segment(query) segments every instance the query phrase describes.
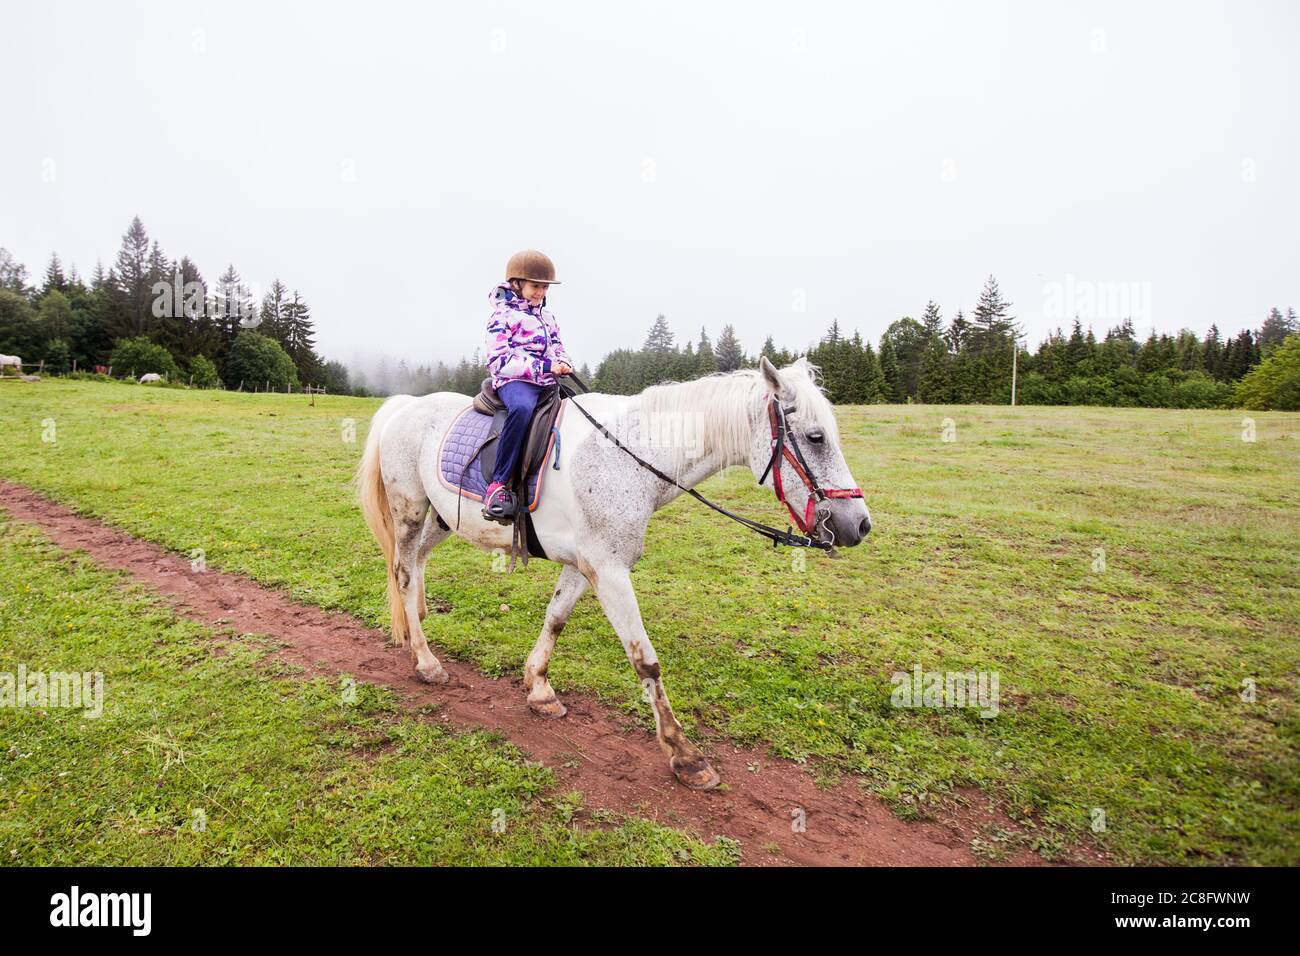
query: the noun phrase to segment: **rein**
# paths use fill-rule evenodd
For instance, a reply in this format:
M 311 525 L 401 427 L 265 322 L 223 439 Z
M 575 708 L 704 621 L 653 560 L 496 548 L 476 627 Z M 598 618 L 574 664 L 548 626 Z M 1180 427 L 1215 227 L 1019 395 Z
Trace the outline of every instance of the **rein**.
M 640 465 L 661 479 L 686 492 L 707 506 L 759 534 L 772 540 L 774 548 L 779 545 L 817 548 L 831 553 L 834 542 L 822 542 L 810 537 L 814 529 L 816 503 L 827 498 L 843 498 L 864 497 L 860 489 L 820 489 L 786 421 L 786 414 L 794 410 L 782 408 L 775 395 L 769 396 L 768 411 L 772 429 L 772 455 L 759 481 L 760 486 L 772 470 L 777 499 L 785 505 L 804 535 L 794 535 L 789 526 L 783 531 L 734 513 L 710 501 L 693 489 L 687 488 L 642 459 L 624 445 L 602 424 L 595 419 L 570 395 L 569 400 L 594 425 Z M 785 497 L 779 467 L 772 469 L 783 453 L 810 492 L 804 516 L 798 515 Z M 571 372 L 570 377 L 587 393 L 591 389 Z

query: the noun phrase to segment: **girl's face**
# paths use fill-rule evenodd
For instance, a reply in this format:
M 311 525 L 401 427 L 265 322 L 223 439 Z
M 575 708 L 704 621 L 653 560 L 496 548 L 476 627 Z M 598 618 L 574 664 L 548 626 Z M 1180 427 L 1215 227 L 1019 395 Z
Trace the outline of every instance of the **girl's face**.
M 539 283 L 528 280 L 520 280 L 520 294 L 535 305 L 540 305 L 546 296 L 548 288 L 548 284 L 544 283 Z

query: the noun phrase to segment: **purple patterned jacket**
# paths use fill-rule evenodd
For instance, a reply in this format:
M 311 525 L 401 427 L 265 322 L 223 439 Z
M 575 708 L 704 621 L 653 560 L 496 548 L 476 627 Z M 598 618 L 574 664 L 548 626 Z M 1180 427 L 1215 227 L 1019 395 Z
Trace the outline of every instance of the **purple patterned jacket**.
M 520 380 L 540 385 L 552 385 L 557 380 L 551 372 L 552 365 L 562 361 L 573 367 L 573 362 L 565 350 L 559 335 L 558 325 L 552 313 L 544 307 L 532 305 L 530 301 L 514 292 L 508 281 L 503 281 L 492 290 L 490 300 L 494 310 L 488 325 L 486 339 L 487 367 L 492 377 L 493 388 L 498 388 L 506 382 Z

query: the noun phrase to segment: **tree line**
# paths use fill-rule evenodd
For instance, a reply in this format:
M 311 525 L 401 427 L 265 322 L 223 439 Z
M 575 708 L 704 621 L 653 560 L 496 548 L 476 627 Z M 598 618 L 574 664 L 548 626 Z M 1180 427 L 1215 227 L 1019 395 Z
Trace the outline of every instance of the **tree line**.
M 756 355 L 748 356 L 738 344 L 733 326 L 724 326 L 715 346 L 702 329 L 698 341 L 678 347 L 663 315 L 657 317 L 641 349 L 612 351 L 598 366 L 593 387 L 602 392 L 631 394 L 662 380 L 684 381 L 714 371 L 756 366 L 761 355 L 782 367 L 802 354 L 820 367 L 822 384 L 833 403 L 1008 404 L 1015 370 L 1017 403 L 1030 404 L 1165 407 L 1220 407 L 1241 401 L 1240 384 L 1298 328 L 1295 310 L 1273 308 L 1257 331 L 1245 330 L 1226 341 L 1214 325 L 1202 340 L 1190 330 L 1138 339 L 1130 318 L 1109 329 L 1101 340 L 1076 317 L 1068 337 L 1058 328 L 1031 352 L 1020 343 L 1021 333 L 994 276 L 989 276 L 969 317 L 961 309 L 945 324 L 939 304 L 928 302 L 919 321 L 906 316 L 890 324 L 875 346 L 856 332 L 846 336 L 835 319 L 824 336 L 797 354 L 776 347 L 770 335 Z
M 1015 370 L 1017 403 L 1029 404 L 1170 407 L 1221 407 L 1251 399 L 1256 407 L 1279 407 L 1260 390 L 1267 381 L 1272 394 L 1291 388 L 1290 349 L 1243 389 L 1243 385 L 1298 327 L 1295 310 L 1273 308 L 1260 327 L 1225 339 L 1214 325 L 1203 338 L 1188 330 L 1138 339 L 1130 318 L 1107 330 L 1101 340 L 1076 317 L 1068 335 L 1058 328 L 1030 352 L 994 276 L 989 276 L 969 317 L 960 309 L 945 323 L 939 304 L 928 302 L 919 321 L 907 315 L 890 324 L 876 344 L 843 332 L 836 318 L 823 336 L 797 353 L 778 347 L 769 335 L 757 354 L 746 354 L 732 325 L 725 325 L 714 342 L 705 328 L 681 347 L 663 314 L 656 317 L 640 349 L 619 348 L 602 357 L 593 375 L 586 364 L 577 373 L 596 391 L 629 395 L 662 381 L 686 381 L 715 372 L 755 366 L 764 355 L 780 367 L 803 355 L 821 368 L 821 383 L 835 404 L 905 403 L 950 404 L 1009 404 Z M 382 362 L 366 372 L 322 359 L 316 351 L 310 309 L 300 294 L 277 279 L 257 304 L 232 264 L 210 287 L 189 257 L 169 261 L 136 216 L 122 239 L 117 258 L 107 273 L 99 263 L 88 285 L 53 254 L 40 286 L 29 285 L 25 268 L 0 248 L 0 352 L 42 359 L 50 372 L 112 368 L 116 375 L 156 372 L 206 388 L 325 386 L 331 393 L 378 394 L 476 393 L 487 372 L 480 352 L 455 364 Z
M 0 248 L 0 352 L 16 354 L 33 363 L 43 359 L 45 370 L 57 374 L 113 370 L 114 377 L 154 372 L 201 387 L 262 388 L 324 387 L 331 392 L 350 392 L 348 373 L 342 363 L 325 361 L 317 352 L 310 308 L 300 293 L 276 279 L 258 303 L 232 263 L 211 285 L 188 256 L 169 259 L 136 216 L 123 235 L 115 261 L 106 272 L 101 260 L 87 284 L 74 267 L 66 271 L 57 252 L 52 255 L 40 285 L 29 284 L 26 268 Z

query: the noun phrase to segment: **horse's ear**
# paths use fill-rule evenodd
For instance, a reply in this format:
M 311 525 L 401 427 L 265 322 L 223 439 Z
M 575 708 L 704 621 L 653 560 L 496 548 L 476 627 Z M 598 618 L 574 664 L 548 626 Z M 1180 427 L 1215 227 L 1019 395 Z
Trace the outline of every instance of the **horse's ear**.
M 806 355 L 801 355 L 786 368 L 789 369 L 797 369 L 812 379 L 813 375 L 810 365 L 812 365 L 808 360 Z
M 765 355 L 760 357 L 760 368 L 769 392 L 779 396 L 783 399 L 790 399 L 792 391 L 782 378 L 780 373 Z

